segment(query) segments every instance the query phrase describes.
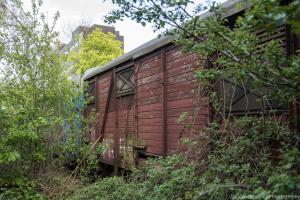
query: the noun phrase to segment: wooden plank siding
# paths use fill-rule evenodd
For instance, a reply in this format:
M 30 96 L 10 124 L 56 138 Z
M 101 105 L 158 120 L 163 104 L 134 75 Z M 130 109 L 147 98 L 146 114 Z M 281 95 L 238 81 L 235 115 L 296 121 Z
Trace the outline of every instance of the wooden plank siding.
M 116 96 L 116 85 L 111 86 L 114 70 L 109 70 L 97 75 L 95 78 L 96 82 L 97 106 L 99 117 L 96 122 L 97 131 L 91 139 L 93 142 L 99 137 L 101 132 L 103 136 L 102 142 L 105 147 L 105 151 L 103 155 L 102 161 L 109 164 L 119 165 L 126 168 L 128 163 L 124 162 L 126 155 L 125 151 L 134 151 L 134 149 L 129 150 L 128 146 L 133 144 L 129 138 L 142 142 L 145 154 L 160 156 L 169 154 L 175 151 L 183 150 L 184 146 L 180 142 L 180 138 L 189 136 L 190 131 L 184 122 L 178 122 L 180 115 L 184 112 L 188 112 L 188 119 L 194 123 L 194 134 L 207 125 L 208 119 L 208 104 L 200 96 L 200 104 L 196 100 L 196 85 L 194 74 L 194 70 L 200 66 L 197 65 L 198 59 L 196 55 L 182 53 L 181 48 L 172 44 L 163 47 L 152 52 L 141 58 L 135 59 L 133 63 L 134 73 L 134 82 L 135 88 L 133 94 L 120 97 Z M 200 110 L 195 117 L 195 104 L 204 106 Z M 137 156 L 136 152 L 132 152 L 132 155 Z M 116 69 L 125 65 L 120 64 Z M 85 111 L 90 112 L 90 108 Z M 111 89 L 111 95 L 108 94 Z
M 207 123 L 207 110 L 206 112 L 207 105 L 204 106 L 205 109 L 200 112 L 195 115 L 195 106 L 201 106 L 197 104 L 196 91 L 196 82 L 194 76 L 194 71 L 198 68 L 203 66 L 198 66 L 198 57 L 194 54 L 183 54 L 179 46 L 168 47 L 170 48 L 166 52 L 167 83 L 167 110 L 166 108 L 167 115 L 168 149 L 168 153 L 185 150 L 183 146 L 180 142 L 181 138 L 186 137 L 190 137 L 190 133 L 191 131 L 184 122 L 178 122 L 180 115 L 184 112 L 188 112 L 188 123 L 193 124 L 193 128 L 195 133 L 199 133 L 201 128 L 203 128 Z M 205 104 L 205 101 L 200 103 Z
M 161 155 L 163 154 L 162 136 L 163 134 L 163 120 L 156 121 L 155 125 L 148 120 L 159 118 L 161 119 L 162 113 L 162 88 L 161 83 L 162 79 L 161 75 L 162 71 L 160 50 L 158 50 L 140 60 L 140 67 L 139 71 L 137 75 L 137 95 L 138 117 L 138 138 L 144 141 L 146 148 L 146 152 L 150 154 Z

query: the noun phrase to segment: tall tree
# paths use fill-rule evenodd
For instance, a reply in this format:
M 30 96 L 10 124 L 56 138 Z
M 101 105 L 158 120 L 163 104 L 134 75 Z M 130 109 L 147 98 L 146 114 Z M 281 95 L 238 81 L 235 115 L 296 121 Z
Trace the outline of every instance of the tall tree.
M 0 188 L 1 198 L 7 199 L 18 198 L 10 195 L 16 195 L 20 198 L 24 197 L 27 185 L 22 185 L 22 178 L 26 177 L 39 171 L 44 164 L 48 162 L 60 141 L 62 130 L 62 119 L 68 111 L 64 109 L 65 105 L 71 102 L 73 91 L 70 84 L 62 73 L 63 69 L 59 55 L 57 46 L 57 34 L 54 30 L 54 26 L 58 16 L 56 15 L 52 24 L 48 24 L 46 18 L 40 11 L 41 1 L 32 1 L 32 10 L 27 12 L 23 8 L 21 3 L 16 0 L 0 1 L 1 14 L 0 25 L 1 62 L 0 71 L 0 169 Z
M 99 28 L 97 28 L 94 30 L 84 38 L 78 38 L 79 45 L 67 55 L 67 60 L 72 64 L 74 64 L 77 70 L 75 71 L 79 74 L 83 74 L 87 70 L 91 68 L 105 64 L 119 56 L 123 54 L 122 46 L 122 42 L 118 40 L 114 34 L 110 33 L 106 33 L 102 32 Z
M 282 5 L 280 0 L 257 0 L 243 1 L 236 7 L 248 7 L 247 12 L 238 18 L 233 26 L 228 27 L 227 11 L 213 3 L 208 6 L 202 3 L 198 4 L 193 1 L 187 0 L 139 0 L 135 1 L 123 0 L 115 0 L 112 2 L 119 7 L 106 16 L 107 22 L 113 23 L 126 17 L 130 18 L 144 25 L 149 22 L 154 26 L 155 30 L 162 30 L 168 33 L 177 35 L 177 42 L 183 45 L 187 51 L 193 51 L 209 59 L 214 66 L 214 69 L 202 70 L 196 73 L 197 78 L 204 81 L 222 79 L 233 77 L 238 84 L 249 82 L 252 90 L 264 88 L 268 88 L 268 94 L 275 94 L 280 96 L 281 100 L 288 101 L 295 100 L 300 97 L 299 78 L 300 67 L 299 52 L 290 57 L 282 56 L 284 53 L 280 46 L 280 42 L 273 40 L 261 48 L 259 52 L 256 50 L 260 42 L 254 34 L 253 30 L 266 29 L 267 34 L 272 34 L 279 25 L 285 24 L 289 25 L 294 33 L 300 34 L 300 0 L 291 0 L 289 4 Z M 204 10 L 210 10 L 212 15 L 204 19 L 200 17 Z M 211 58 L 213 54 L 214 59 Z

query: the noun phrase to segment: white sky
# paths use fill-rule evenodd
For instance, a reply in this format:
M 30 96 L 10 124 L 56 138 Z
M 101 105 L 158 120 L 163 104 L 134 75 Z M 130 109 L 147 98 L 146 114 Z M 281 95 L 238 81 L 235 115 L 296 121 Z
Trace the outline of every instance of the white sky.
M 61 33 L 60 37 L 62 42 L 66 43 L 71 39 L 67 37 L 71 34 L 71 30 L 82 24 L 82 22 L 87 22 L 91 25 L 94 24 L 98 24 L 105 25 L 104 20 L 104 16 L 110 12 L 114 7 L 110 0 L 102 1 L 104 0 L 43 0 L 44 4 L 43 5 L 42 10 L 50 19 L 58 10 L 60 14 L 60 17 L 56 27 L 59 32 Z M 125 53 L 156 37 L 158 35 L 153 32 L 153 30 L 149 24 L 145 28 L 141 25 L 128 19 L 129 20 L 120 21 L 113 25 L 120 34 L 124 36 L 124 43 Z M 31 4 L 31 0 L 23 0 L 24 5 L 26 9 L 30 8 Z M 204 0 L 196 0 L 196 2 L 206 1 Z M 225 0 L 218 0 L 223 1 Z
M 58 10 L 60 14 L 60 17 L 56 27 L 61 34 L 60 39 L 61 37 L 62 42 L 68 42 L 69 38 L 68 37 L 72 29 L 79 25 L 83 22 L 87 22 L 91 24 L 98 24 L 105 25 L 104 20 L 104 16 L 110 12 L 113 8 L 113 4 L 109 0 L 105 2 L 102 0 L 44 0 L 42 10 L 48 17 L 52 17 Z M 157 36 L 152 29 L 150 25 L 145 27 L 130 20 L 123 20 L 125 21 L 120 21 L 113 25 L 120 34 L 124 36 L 124 43 L 125 53 L 152 39 Z M 30 8 L 31 4 L 31 0 L 23 0 L 24 5 L 25 9 Z

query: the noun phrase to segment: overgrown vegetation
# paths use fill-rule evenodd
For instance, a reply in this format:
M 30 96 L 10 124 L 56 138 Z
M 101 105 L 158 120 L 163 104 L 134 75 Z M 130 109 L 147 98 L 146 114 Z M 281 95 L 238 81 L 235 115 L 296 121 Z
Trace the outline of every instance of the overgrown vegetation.
M 61 167 L 56 163 L 54 158 L 59 155 L 63 155 L 64 146 L 63 145 L 64 138 L 63 121 L 72 121 L 74 118 L 73 107 L 73 99 L 77 96 L 78 92 L 76 88 L 72 86 L 63 72 L 63 66 L 58 51 L 57 33 L 53 30 L 58 16 L 54 17 L 53 24 L 47 24 L 44 14 L 40 12 L 41 1 L 32 1 L 32 8 L 31 12 L 23 10 L 22 3 L 16 0 L 8 1 L 0 1 L 1 8 L 0 31 L 0 39 L 1 49 L 0 56 L 1 60 L 0 87 L 0 172 L 0 199 L 42 199 L 46 197 L 38 191 L 43 189 L 41 189 L 40 181 L 36 180 L 37 176 L 45 173 L 49 168 L 53 167 L 57 170 Z
M 232 122 L 226 130 L 221 130 L 218 124 L 213 124 L 201 133 L 201 137 L 197 139 L 200 141 L 207 140 L 206 146 L 199 147 L 199 143 L 194 143 L 187 154 L 183 155 L 175 155 L 162 159 L 149 160 L 148 165 L 143 169 L 136 169 L 126 181 L 120 177 L 107 178 L 100 181 L 91 186 L 77 192 L 71 199 L 155 199 L 270 199 L 279 199 L 281 194 L 295 198 L 299 193 L 300 180 L 299 171 L 300 163 L 299 136 L 289 131 L 284 125 L 280 125 L 270 120 L 264 122 L 260 119 L 250 117 L 246 117 Z M 260 131 L 264 128 L 264 132 Z
M 189 150 L 183 154 L 178 154 L 164 158 L 150 159 L 144 168 L 134 169 L 129 176 L 105 178 L 101 180 L 99 158 L 103 150 L 101 146 L 94 148 L 89 145 L 80 144 L 79 138 L 85 135 L 75 127 L 79 110 L 75 105 L 81 93 L 69 83 L 63 72 L 63 64 L 57 48 L 57 33 L 53 30 L 53 26 L 46 23 L 45 18 L 39 10 L 41 4 L 33 1 L 33 12 L 25 12 L 18 0 L 5 1 L 1 1 L 0 50 L 1 65 L 0 88 L 0 199 L 43 199 L 47 198 L 60 199 L 176 199 L 295 199 L 299 198 L 300 184 L 300 166 L 299 133 L 287 126 L 285 116 L 275 116 L 273 110 L 267 112 L 263 109 L 254 116 L 250 114 L 236 118 L 225 107 L 230 106 L 224 96 L 219 100 L 214 89 L 216 84 L 229 79 L 236 85 L 247 85 L 247 89 L 260 95 L 261 99 L 268 104 L 274 98 L 283 105 L 290 103 L 299 104 L 300 66 L 299 51 L 286 56 L 278 41 L 272 40 L 267 45 L 257 49 L 259 42 L 253 33 L 255 29 L 266 28 L 267 34 L 271 34 L 278 25 L 287 24 L 295 34 L 299 34 L 300 0 L 292 0 L 289 4 L 281 5 L 279 0 L 251 0 L 249 9 L 232 24 L 224 16 L 225 11 L 213 4 L 211 11 L 215 14 L 205 19 L 199 19 L 198 14 L 208 7 L 201 5 L 194 5 L 188 0 L 137 1 L 121 0 L 112 1 L 120 7 L 111 13 L 106 19 L 112 23 L 127 16 L 144 25 L 151 22 L 157 30 L 167 30 L 167 34 L 177 34 L 177 43 L 183 45 L 185 51 L 195 52 L 202 58 L 207 59 L 212 66 L 195 72 L 201 92 L 209 96 L 218 121 L 211 124 L 188 140 Z M 95 34 L 71 56 L 81 73 L 93 65 L 105 63 L 112 58 L 91 59 L 86 54 L 94 53 L 103 43 Z M 64 169 L 66 160 L 72 170 L 61 173 L 59 169 Z M 81 186 L 97 181 L 80 190 Z M 98 117 L 96 113 L 90 118 Z M 67 130 L 63 124 L 69 125 Z

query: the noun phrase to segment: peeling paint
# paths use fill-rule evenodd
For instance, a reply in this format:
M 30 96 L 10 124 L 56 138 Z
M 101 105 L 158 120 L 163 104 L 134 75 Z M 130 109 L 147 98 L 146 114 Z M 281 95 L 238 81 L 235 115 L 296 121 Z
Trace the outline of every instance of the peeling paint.
M 120 161 L 120 167 L 127 169 L 130 169 L 136 166 L 137 154 L 136 149 L 139 148 L 145 148 L 145 142 L 144 142 L 140 140 L 132 138 L 132 134 L 128 134 L 127 133 L 126 138 L 119 138 L 120 149 L 119 153 Z M 104 150 L 103 155 L 103 159 L 113 161 L 114 159 L 114 151 L 113 146 L 114 142 L 113 138 L 104 138 L 103 141 Z

